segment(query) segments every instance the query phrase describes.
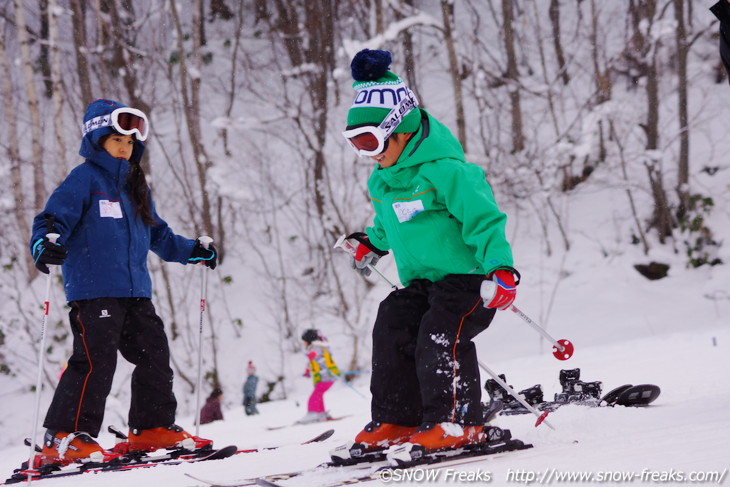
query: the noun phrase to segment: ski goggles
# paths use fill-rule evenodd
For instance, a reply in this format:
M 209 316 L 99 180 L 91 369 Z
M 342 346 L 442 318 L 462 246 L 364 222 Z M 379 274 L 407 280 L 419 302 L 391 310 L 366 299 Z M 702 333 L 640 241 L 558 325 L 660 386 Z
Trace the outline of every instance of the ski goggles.
M 418 106 L 418 102 L 412 91 L 408 90 L 406 96 L 393 108 L 379 125 L 373 124 L 367 124 L 349 127 L 342 133 L 357 155 L 361 157 L 368 157 L 375 156 L 387 150 L 389 138 L 405 117 Z
M 84 123 L 82 131 L 83 136 L 99 128 L 112 126 L 118 133 L 125 135 L 137 134 L 137 140 L 144 141 L 148 137 L 149 131 L 149 123 L 145 114 L 140 110 L 128 107 L 124 107 L 116 109 L 109 114 L 99 116 L 91 119 Z

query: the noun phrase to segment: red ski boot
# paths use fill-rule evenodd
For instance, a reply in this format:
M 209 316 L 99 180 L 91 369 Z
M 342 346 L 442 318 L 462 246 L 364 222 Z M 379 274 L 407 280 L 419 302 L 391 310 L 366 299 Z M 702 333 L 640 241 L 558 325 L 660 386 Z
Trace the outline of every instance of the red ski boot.
M 103 449 L 90 435 L 84 432 L 78 432 L 70 433 L 59 431 L 47 430 L 44 436 L 44 443 L 42 451 L 37 457 L 40 465 L 53 464 L 57 464 L 66 465 L 75 462 L 85 463 L 88 462 L 107 462 L 120 456 L 118 453 Z
M 193 450 L 207 445 L 212 444 L 212 440 L 205 439 L 193 436 L 178 426 L 174 424 L 172 425 L 141 430 L 135 429 L 130 429 L 128 437 L 129 452 L 142 451 L 153 451 L 159 449 L 184 448 L 189 450 Z

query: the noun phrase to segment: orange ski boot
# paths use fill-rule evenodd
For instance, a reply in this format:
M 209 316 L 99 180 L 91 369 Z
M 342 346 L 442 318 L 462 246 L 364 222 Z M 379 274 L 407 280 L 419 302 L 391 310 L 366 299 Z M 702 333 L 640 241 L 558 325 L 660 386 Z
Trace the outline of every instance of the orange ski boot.
M 363 445 L 365 451 L 377 449 L 383 449 L 409 441 L 409 437 L 416 431 L 416 427 L 403 426 L 390 423 L 382 423 L 371 420 L 355 438 L 354 443 Z
M 44 436 L 44 444 L 41 452 L 38 456 L 41 465 L 52 464 L 57 464 L 66 465 L 75 462 L 85 463 L 88 462 L 107 462 L 120 456 L 120 454 L 103 449 L 90 435 L 84 432 L 77 432 L 69 433 L 61 431 L 47 430 Z
M 412 444 L 422 446 L 427 452 L 448 449 L 460 448 L 474 444 L 483 443 L 486 439 L 483 426 L 466 426 L 455 423 L 443 422 L 441 423 L 424 423 L 417 430 L 407 441 Z
M 142 451 L 153 451 L 160 449 L 182 448 L 192 450 L 208 445 L 212 444 L 212 440 L 203 439 L 191 435 L 179 426 L 173 424 L 171 425 L 141 430 L 137 429 L 130 429 L 128 436 L 129 452 Z

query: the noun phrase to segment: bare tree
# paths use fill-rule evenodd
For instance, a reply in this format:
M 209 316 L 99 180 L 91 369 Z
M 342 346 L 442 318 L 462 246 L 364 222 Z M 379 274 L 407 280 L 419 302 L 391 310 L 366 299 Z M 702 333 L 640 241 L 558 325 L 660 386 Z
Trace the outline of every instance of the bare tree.
M 202 60 L 200 31 L 193 28 L 192 67 L 188 68 L 183 41 L 185 37 L 175 1 L 170 0 L 170 10 L 173 16 L 178 42 L 180 69 L 179 75 L 180 93 L 183 99 L 185 117 L 198 180 L 200 195 L 200 216 L 203 230 L 209 235 L 215 235 L 210 198 L 207 189 L 207 172 L 211 165 L 205 150 L 200 124 L 200 96 Z M 192 12 L 192 26 L 201 21 L 199 4 L 200 0 L 195 0 Z
M 64 121 L 64 105 L 63 101 L 64 89 L 61 68 L 61 54 L 59 51 L 59 35 L 56 17 L 57 13 L 57 0 L 48 0 L 47 8 L 49 13 L 47 18 L 49 33 L 50 61 L 50 75 L 51 97 L 53 102 L 54 122 L 54 127 L 56 146 L 57 181 L 61 181 L 66 175 L 68 166 L 66 158 L 67 151 L 66 144 L 66 133 Z
M 80 105 L 84 107 L 92 101 L 92 94 L 89 71 L 87 39 L 86 38 L 86 18 L 85 9 L 86 3 L 81 0 L 70 0 L 71 7 L 73 18 L 73 24 L 72 35 L 78 80 L 81 91 Z
M 39 107 L 39 101 L 35 84 L 30 47 L 30 40 L 26 28 L 24 5 L 21 0 L 15 0 L 15 17 L 17 34 L 21 55 L 28 108 L 31 120 L 31 133 L 32 163 L 34 179 L 33 183 L 34 199 L 33 212 L 40 212 L 44 205 L 46 194 L 42 161 L 43 155 L 42 145 L 43 141 L 42 136 L 41 119 Z
M 550 0 L 549 15 L 552 31 L 553 44 L 561 78 L 564 85 L 568 85 L 570 81 L 570 77 L 568 73 L 564 52 L 561 39 L 560 6 L 560 0 Z
M 453 33 L 454 11 L 454 3 L 449 0 L 442 0 L 441 5 L 444 39 L 448 55 L 452 85 L 454 92 L 454 101 L 458 138 L 465 152 L 467 151 L 467 146 L 466 123 L 464 112 L 462 89 L 462 76 L 460 63 L 456 52 L 456 48 Z
M 654 213 L 651 225 L 656 228 L 660 242 L 665 243 L 666 239 L 672 235 L 674 225 L 665 188 L 661 160 L 659 156 L 659 110 L 660 106 L 658 60 L 658 45 L 661 41 L 650 37 L 649 32 L 657 14 L 657 0 L 630 0 L 628 7 L 631 20 L 632 36 L 628 48 L 637 54 L 627 53 L 627 58 L 634 64 L 638 72 L 645 78 L 646 106 L 647 119 L 641 126 L 644 131 L 646 139 L 645 146 L 646 153 L 645 164 L 654 201 Z
M 515 46 L 514 15 L 513 6 L 513 0 L 502 0 L 503 26 L 503 40 L 505 49 L 507 64 L 506 72 L 504 77 L 509 89 L 509 96 L 511 104 L 512 138 L 512 152 L 521 152 L 525 147 L 519 84 L 519 73 L 517 65 L 517 58 Z
M 2 102 L 4 109 L 7 129 L 3 138 L 7 146 L 7 157 L 10 167 L 10 176 L 11 186 L 15 203 L 14 209 L 15 223 L 17 227 L 17 234 L 26 237 L 30 235 L 29 216 L 26 210 L 27 209 L 25 185 L 22 178 L 21 166 L 23 162 L 21 159 L 18 136 L 18 126 L 13 107 L 13 95 L 14 91 L 11 76 L 10 64 L 5 46 L 4 31 L 0 35 L 0 72 L 2 72 Z M 30 253 L 25 253 L 25 259 L 28 281 L 36 273 Z
M 673 0 L 676 25 L 676 42 L 678 94 L 679 150 L 678 163 L 677 192 L 679 205 L 675 216 L 680 220 L 685 217 L 689 209 L 690 192 L 689 187 L 689 143 L 690 133 L 688 109 L 688 77 L 687 72 L 688 56 L 690 45 L 687 36 L 687 27 L 685 17 L 685 0 Z

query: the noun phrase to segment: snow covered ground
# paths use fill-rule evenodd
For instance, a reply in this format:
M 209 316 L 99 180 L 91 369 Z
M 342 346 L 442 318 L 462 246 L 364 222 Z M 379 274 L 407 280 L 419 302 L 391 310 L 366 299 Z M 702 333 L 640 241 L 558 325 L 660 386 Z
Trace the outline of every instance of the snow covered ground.
M 656 383 L 662 387 L 662 395 L 648 408 L 593 408 L 565 406 L 549 416 L 556 432 L 543 425 L 535 429 L 532 415 L 499 417 L 497 424 L 512 431 L 513 436 L 533 444 L 533 449 L 505 454 L 442 471 L 430 482 L 396 478 L 391 483 L 410 484 L 449 485 L 488 483 L 492 485 L 559 483 L 560 475 L 593 475 L 593 481 L 562 479 L 571 485 L 584 485 L 633 476 L 632 484 L 681 485 L 679 474 L 705 481 L 692 483 L 718 485 L 727 481 L 730 464 L 730 414 L 727 407 L 730 402 L 730 331 L 726 326 L 705 328 L 688 323 L 687 330 L 582 347 L 577 341 L 575 357 L 566 362 L 558 362 L 549 352 L 489 363 L 492 369 L 507 374 L 508 382 L 519 390 L 541 382 L 547 398 L 559 390 L 558 371 L 563 367 L 581 367 L 583 380 L 602 380 L 606 391 L 625 383 Z M 225 460 L 102 474 L 89 474 L 34 483 L 58 487 L 85 486 L 125 487 L 131 485 L 197 486 L 202 485 L 184 474 L 226 481 L 313 467 L 328 460 L 328 451 L 350 439 L 369 420 L 368 403 L 347 387 L 338 384 L 328 393 L 326 400 L 333 416 L 346 415 L 344 419 L 323 424 L 305 425 L 271 431 L 267 427 L 287 424 L 304 413 L 305 388 L 298 399 L 260 404 L 260 416 L 246 417 L 240 407 L 227 408 L 224 421 L 201 426 L 201 436 L 213 438 L 218 445 L 237 444 L 241 449 L 284 445 L 280 449 L 239 455 Z M 279 482 L 286 486 L 325 486 L 352 476 L 345 470 L 321 469 L 305 476 Z M 0 457 L 0 471 L 8 476 L 28 452 L 24 447 L 5 448 Z M 323 443 L 302 446 L 296 445 L 330 427 L 335 428 L 335 435 Z M 516 318 L 504 316 L 496 327 L 523 327 Z M 362 394 L 367 394 L 367 379 L 355 384 Z M 191 418 L 180 418 L 179 423 L 190 427 Z M 101 437 L 102 443 L 112 443 L 111 437 Z M 461 481 L 455 472 L 464 472 Z

